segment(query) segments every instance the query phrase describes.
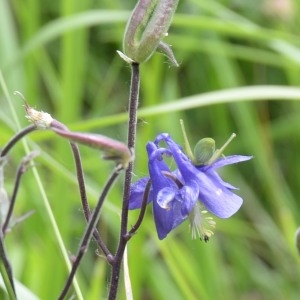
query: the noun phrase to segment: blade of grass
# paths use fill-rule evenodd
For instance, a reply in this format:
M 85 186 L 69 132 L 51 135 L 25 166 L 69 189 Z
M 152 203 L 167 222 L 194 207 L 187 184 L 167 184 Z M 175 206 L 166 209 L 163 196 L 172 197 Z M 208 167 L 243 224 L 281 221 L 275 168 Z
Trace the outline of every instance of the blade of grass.
M 241 87 L 199 94 L 178 99 L 170 102 L 139 109 L 138 114 L 139 118 L 158 116 L 178 111 L 182 111 L 192 109 L 198 107 L 202 107 L 224 103 L 235 103 L 247 101 L 278 100 L 277 101 L 287 100 L 292 101 L 300 101 L 300 88 L 296 87 L 279 86 L 271 85 L 266 86 L 261 85 L 259 86 Z M 78 130 L 89 130 L 118 124 L 126 121 L 127 115 L 126 113 L 121 113 L 97 119 L 90 119 L 83 122 L 77 122 L 70 125 L 70 128 Z
M 9 68 L 14 64 L 18 62 L 25 56 L 29 53 L 42 46 L 48 43 L 54 39 L 68 32 L 81 28 L 103 24 L 110 24 L 125 23 L 131 13 L 124 11 L 96 10 L 91 10 L 69 16 L 65 16 L 48 23 L 37 32 L 27 43 L 20 52 L 20 53 L 13 56 L 13 60 L 8 61 L 2 68 L 5 70 Z

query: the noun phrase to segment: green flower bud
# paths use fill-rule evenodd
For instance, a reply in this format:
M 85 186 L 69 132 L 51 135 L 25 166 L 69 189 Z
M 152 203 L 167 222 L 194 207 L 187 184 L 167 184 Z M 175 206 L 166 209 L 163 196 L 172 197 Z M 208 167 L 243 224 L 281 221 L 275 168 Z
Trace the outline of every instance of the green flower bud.
M 160 43 L 167 33 L 177 6 L 179 0 L 139 0 L 127 24 L 124 36 L 123 45 L 123 50 L 126 57 L 137 63 L 141 63 L 149 59 L 152 54 L 156 51 Z
M 215 141 L 211 138 L 203 138 L 197 143 L 194 149 L 194 157 L 195 163 L 196 165 L 200 165 L 208 163 L 210 159 L 211 159 L 215 152 Z

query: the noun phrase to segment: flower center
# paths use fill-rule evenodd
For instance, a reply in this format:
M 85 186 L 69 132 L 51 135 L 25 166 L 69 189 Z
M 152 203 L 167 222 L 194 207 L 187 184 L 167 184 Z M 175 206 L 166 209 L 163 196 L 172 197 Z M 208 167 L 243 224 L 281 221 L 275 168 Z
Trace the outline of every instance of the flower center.
M 213 219 L 213 218 L 209 216 L 204 215 L 208 213 L 207 210 L 203 210 L 200 203 L 198 202 L 197 202 L 194 207 L 189 216 L 190 222 L 191 231 L 192 235 L 192 239 L 196 239 L 198 235 L 198 237 L 206 242 L 210 240 L 208 239 L 214 234 L 212 230 L 208 228 L 215 228 L 216 223 Z

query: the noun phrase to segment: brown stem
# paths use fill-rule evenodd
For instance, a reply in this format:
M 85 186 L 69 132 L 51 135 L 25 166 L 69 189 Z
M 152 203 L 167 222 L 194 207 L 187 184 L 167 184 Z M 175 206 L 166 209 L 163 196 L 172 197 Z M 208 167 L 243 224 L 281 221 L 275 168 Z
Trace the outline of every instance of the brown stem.
M 112 300 L 116 299 L 117 294 L 120 275 L 121 265 L 125 249 L 128 239 L 127 229 L 130 191 L 133 167 L 133 162 L 131 162 L 126 170 L 124 183 L 123 198 L 122 212 L 121 219 L 121 225 L 120 232 L 119 243 L 115 257 L 112 266 L 112 272 L 110 282 L 110 289 L 108 299 Z M 129 110 L 128 133 L 128 148 L 134 151 L 135 147 L 136 134 L 137 120 L 137 111 L 139 100 L 140 77 L 139 68 L 139 64 L 133 63 L 131 66 L 131 82 L 129 102 Z

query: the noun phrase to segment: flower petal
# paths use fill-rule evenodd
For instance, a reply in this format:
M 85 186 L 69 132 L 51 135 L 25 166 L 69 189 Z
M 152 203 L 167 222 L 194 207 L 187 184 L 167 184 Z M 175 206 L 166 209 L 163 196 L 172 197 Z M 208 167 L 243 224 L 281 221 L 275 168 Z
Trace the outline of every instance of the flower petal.
M 205 173 L 198 172 L 197 175 L 200 183 L 201 181 L 199 196 L 199 200 L 204 204 L 205 208 L 218 217 L 223 218 L 228 218 L 238 211 L 241 206 L 243 202 L 242 198 L 232 192 L 224 186 L 213 180 L 209 177 L 204 174 Z
M 188 216 L 192 210 L 195 204 L 198 199 L 199 191 L 199 186 L 197 182 L 192 180 L 191 180 L 188 185 L 185 185 L 180 191 L 181 198 L 183 199 L 182 207 L 181 210 L 183 215 L 187 215 Z
M 131 210 L 139 208 L 141 208 L 142 203 L 146 186 L 148 182 L 150 179 L 150 177 L 144 177 L 139 180 L 131 185 L 131 188 L 129 202 L 129 209 Z M 151 202 L 153 198 L 152 192 L 152 188 L 151 187 L 147 202 Z
M 234 155 L 233 155 L 232 156 L 228 156 L 224 158 L 221 158 L 212 163 L 210 166 L 206 166 L 211 168 L 216 169 L 224 166 L 241 162 L 249 160 L 253 158 L 253 156 Z
M 196 176 L 197 170 L 188 158 L 182 151 L 180 146 L 173 141 L 168 135 L 162 134 L 155 140 L 163 139 L 167 143 L 177 165 L 180 173 L 179 179 L 183 178 L 184 183 L 184 187 L 180 190 L 180 194 L 182 199 L 182 215 L 189 215 L 195 204 L 198 199 L 199 192 L 200 186 Z M 178 171 L 175 171 L 174 174 L 178 173 Z
M 165 238 L 170 231 L 181 223 L 186 219 L 186 216 L 183 216 L 181 212 L 181 203 L 180 198 L 178 194 L 178 187 L 175 182 L 171 179 L 165 176 L 162 172 L 163 171 L 171 173 L 171 172 L 163 160 L 160 160 L 160 155 L 169 152 L 165 149 L 161 148 L 160 149 L 153 143 L 148 143 L 147 148 L 148 153 L 149 157 L 149 165 L 148 163 L 150 177 L 152 181 L 153 197 L 153 211 L 156 228 L 159 239 Z M 162 196 L 164 196 L 167 198 L 168 208 L 162 208 L 161 204 L 163 201 Z
M 170 209 L 170 204 L 174 199 L 176 195 L 176 190 L 172 189 L 174 188 L 167 187 L 160 190 L 157 195 L 156 201 L 161 208 L 168 210 Z
M 195 182 L 195 177 L 197 177 L 197 184 L 199 188 L 199 199 L 210 212 L 221 218 L 227 218 L 234 214 L 239 209 L 243 202 L 242 198 L 234 194 L 221 182 L 219 176 L 208 176 L 201 168 L 197 169 L 190 161 L 175 142 L 169 137 L 164 138 L 170 149 L 185 182 L 185 186 L 193 186 L 193 182 Z M 236 155 L 238 156 L 232 156 L 227 159 L 220 159 L 220 167 L 229 164 L 249 159 L 252 157 L 245 157 Z M 211 166 L 212 170 L 215 166 Z
M 161 208 L 154 200 L 153 204 L 153 211 L 156 228 L 158 236 L 160 240 L 165 238 L 170 231 L 175 228 L 188 218 L 182 214 L 181 209 L 181 203 L 175 199 L 172 203 L 172 206 L 169 210 Z
M 231 190 L 238 190 L 238 188 L 234 187 L 234 186 L 227 182 L 223 181 L 219 174 L 214 170 L 213 169 L 209 169 L 204 173 L 214 181 L 219 183 L 218 184 L 222 185 L 227 188 Z

